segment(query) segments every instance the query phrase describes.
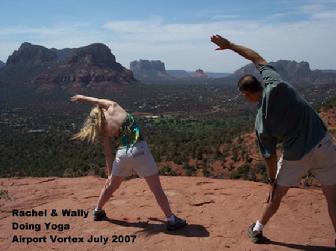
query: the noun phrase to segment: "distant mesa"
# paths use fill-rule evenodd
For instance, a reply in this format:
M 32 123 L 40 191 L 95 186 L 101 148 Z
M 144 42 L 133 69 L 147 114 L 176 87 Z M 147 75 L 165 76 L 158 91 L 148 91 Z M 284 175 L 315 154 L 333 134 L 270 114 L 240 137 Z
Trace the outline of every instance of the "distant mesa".
M 39 90 L 50 90 L 55 88 L 59 88 L 70 91 L 79 91 L 87 89 L 98 90 L 108 90 L 118 85 L 132 84 L 137 82 L 134 78 L 132 72 L 117 62 L 115 57 L 107 46 L 101 43 L 96 43 L 86 46 L 72 49 L 68 48 L 58 50 L 54 48 L 49 49 L 39 45 L 35 45 L 25 42 L 9 57 L 6 64 L 1 71 L 0 78 L 12 80 L 9 82 L 23 83 L 28 84 Z
M 284 60 L 280 60 L 275 62 L 270 62 L 270 66 L 271 64 L 280 74 L 285 80 L 297 80 L 298 78 L 302 79 L 306 79 L 308 80 L 311 76 L 311 70 L 309 65 L 308 62 L 303 61 L 298 63 L 299 62 L 294 61 Z M 256 68 L 254 64 L 249 64 L 239 69 L 232 74 L 237 75 L 251 74 L 258 75 L 259 73 Z
M 166 73 L 165 65 L 162 61 L 158 60 L 147 60 L 139 59 L 141 60 L 132 61 L 130 64 L 130 69 L 133 73 L 135 78 L 141 80 L 139 81 L 157 80 L 168 79 L 172 79 L 175 78 Z
M 168 74 L 173 77 L 176 78 L 190 78 L 191 76 L 192 75 L 188 72 L 184 70 L 166 70 L 167 74 Z
M 200 69 L 195 70 L 194 72 L 190 72 L 185 70 L 166 70 L 164 62 L 160 60 L 149 60 L 139 59 L 141 60 L 132 61 L 130 64 L 130 69 L 133 73 L 135 78 L 145 83 L 175 84 L 181 83 L 181 81 L 191 84 L 201 84 L 205 82 L 203 80 L 210 78 L 222 78 L 227 76 L 231 74 L 225 73 L 208 73 Z
M 192 77 L 197 78 L 208 78 L 208 75 L 201 69 L 197 69 L 192 75 Z
M 193 75 L 197 72 L 191 72 L 183 70 L 166 70 L 167 73 L 172 76 L 176 78 L 181 79 L 193 78 Z M 214 79 L 219 78 L 223 78 L 228 76 L 232 74 L 230 73 L 222 73 L 206 72 L 202 71 L 207 75 L 207 78 L 212 78 Z M 203 75 L 202 73 L 201 77 Z
M 311 70 L 308 62 L 303 61 L 299 62 L 287 60 L 279 60 L 275 62 L 270 62 L 269 64 L 274 67 L 285 81 L 289 81 L 292 85 L 298 86 L 310 84 L 321 84 L 329 82 L 335 80 L 335 72 L 331 70 L 327 71 L 319 70 Z M 251 63 L 237 70 L 231 75 L 226 78 L 229 82 L 231 81 L 236 82 L 242 76 L 246 74 L 252 74 L 256 76 L 260 79 L 261 77 L 258 70 L 256 69 L 255 65 Z
M 130 67 L 132 71 L 138 71 L 155 70 L 161 72 L 165 72 L 165 65 L 162 61 L 158 60 L 144 60 L 140 59 L 140 60 L 133 61 L 130 63 Z
M 253 74 L 260 78 L 260 75 L 254 64 L 249 64 L 239 69 L 232 74 L 222 73 L 207 72 L 201 69 L 192 72 L 183 70 L 166 70 L 165 63 L 159 60 L 146 60 L 142 59 L 130 62 L 130 71 L 116 61 L 116 58 L 111 51 L 105 44 L 99 43 L 92 44 L 78 48 L 50 49 L 42 46 L 25 42 L 8 57 L 6 64 L 0 61 L 0 88 L 20 90 L 24 87 L 40 91 L 52 91 L 59 89 L 69 92 L 77 92 L 86 90 L 105 91 L 111 90 L 114 91 L 124 86 L 141 82 L 145 83 L 166 84 L 222 84 L 229 85 L 236 84 L 239 78 L 245 74 Z M 276 68 L 284 80 L 288 81 L 292 84 L 298 86 L 335 82 L 336 70 L 311 70 L 308 62 L 303 61 L 299 62 L 287 60 L 280 60 L 269 64 Z

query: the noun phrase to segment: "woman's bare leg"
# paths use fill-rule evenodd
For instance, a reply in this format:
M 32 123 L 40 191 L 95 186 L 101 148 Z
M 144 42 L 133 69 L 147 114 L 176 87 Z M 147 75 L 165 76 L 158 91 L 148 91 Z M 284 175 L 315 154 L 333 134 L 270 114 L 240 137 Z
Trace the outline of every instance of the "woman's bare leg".
M 153 193 L 155 197 L 157 202 L 167 218 L 171 216 L 173 214 L 170 208 L 170 206 L 167 198 L 162 188 L 160 180 L 158 174 L 156 174 L 151 176 L 145 177 L 145 179 L 150 189 Z

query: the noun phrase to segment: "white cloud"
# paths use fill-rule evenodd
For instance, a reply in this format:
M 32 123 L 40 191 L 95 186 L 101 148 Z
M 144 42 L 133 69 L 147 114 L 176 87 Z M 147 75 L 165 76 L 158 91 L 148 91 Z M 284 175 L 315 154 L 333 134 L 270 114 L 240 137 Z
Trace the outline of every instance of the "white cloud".
M 101 42 L 107 44 L 119 62 L 128 67 L 130 61 L 140 59 L 158 59 L 164 61 L 167 69 L 180 69 L 193 70 L 200 68 L 208 71 L 231 72 L 248 62 L 232 52 L 223 52 L 213 51 L 216 47 L 210 41 L 210 35 L 215 34 L 221 34 L 235 42 L 253 48 L 269 61 L 274 61 L 280 59 L 287 59 L 299 61 L 305 60 L 309 62 L 312 68 L 336 68 L 335 60 L 336 52 L 334 48 L 336 19 L 336 11 L 334 7 L 327 6 L 324 0 L 298 7 L 297 13 L 307 15 L 304 19 L 286 22 L 286 17 L 296 17 L 291 8 L 288 12 L 280 12 L 266 17 L 262 20 L 253 20 L 239 19 L 234 16 L 224 16 L 219 12 L 210 16 L 218 18 L 209 18 L 207 22 L 191 23 L 170 23 L 160 17 L 152 17 L 146 20 L 127 20 L 107 21 L 99 27 L 92 24 L 65 24 L 49 27 L 44 26 L 38 27 L 14 27 L 0 28 L 0 59 L 4 60 L 18 45 L 18 40 L 27 41 L 49 47 L 63 48 L 83 46 L 95 42 Z
M 153 17 L 145 21 L 144 20 L 136 21 L 112 21 L 106 22 L 103 26 L 103 28 L 105 28 L 114 32 L 135 33 L 142 33 L 155 32 L 162 24 L 163 19 L 160 17 Z
M 117 48 L 119 43 L 121 47 L 125 48 L 125 51 L 120 51 L 120 58 L 126 58 L 129 60 L 141 58 L 148 59 L 160 59 L 164 61 L 168 67 L 178 69 L 180 66 L 188 69 L 195 69 L 199 67 L 214 71 L 232 71 L 246 63 L 236 55 L 229 53 L 220 53 L 211 51 L 216 47 L 210 43 L 209 39 L 211 35 L 217 33 L 222 34 L 235 42 L 248 46 L 260 52 L 264 57 L 270 61 L 281 59 L 288 59 L 300 61 L 304 60 L 310 62 L 312 68 L 336 68 L 334 61 L 336 54 L 333 44 L 336 38 L 336 33 L 334 32 L 335 22 L 328 19 L 318 19 L 314 18 L 303 21 L 290 22 L 264 23 L 261 21 L 236 21 L 232 20 L 224 21 L 214 21 L 206 23 L 188 24 L 167 24 L 161 22 L 151 26 L 150 22 L 141 21 L 142 27 L 137 26 L 137 29 L 123 37 L 124 34 L 130 30 L 123 31 L 123 27 L 119 27 L 120 40 L 113 43 L 113 47 Z M 128 46 L 125 42 L 131 41 Z M 114 22 L 109 22 L 110 25 Z
M 301 12 L 308 15 L 313 19 L 324 19 L 329 20 L 333 19 L 335 22 L 336 16 L 336 2 L 334 1 L 316 1 L 302 6 L 299 10 Z

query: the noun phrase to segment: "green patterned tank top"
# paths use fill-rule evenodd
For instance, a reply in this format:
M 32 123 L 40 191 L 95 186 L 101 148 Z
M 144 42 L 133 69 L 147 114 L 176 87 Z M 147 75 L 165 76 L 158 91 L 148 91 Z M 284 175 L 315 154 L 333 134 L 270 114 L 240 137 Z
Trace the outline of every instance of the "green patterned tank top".
M 119 143 L 119 147 L 126 147 L 128 148 L 133 146 L 134 144 L 143 139 L 140 128 L 132 115 L 128 113 L 120 128 Z

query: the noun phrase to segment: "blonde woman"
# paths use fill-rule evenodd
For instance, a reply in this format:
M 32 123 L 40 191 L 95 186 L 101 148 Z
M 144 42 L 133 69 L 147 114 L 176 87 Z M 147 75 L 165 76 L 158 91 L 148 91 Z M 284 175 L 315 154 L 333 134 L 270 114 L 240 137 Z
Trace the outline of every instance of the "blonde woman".
M 158 169 L 150 151 L 146 143 L 143 139 L 140 129 L 133 116 L 128 113 L 117 103 L 113 101 L 80 95 L 71 96 L 71 101 L 82 102 L 95 105 L 92 109 L 82 128 L 73 138 L 83 141 L 95 142 L 99 140 L 103 146 L 105 156 L 106 170 L 108 177 L 102 190 L 96 207 L 93 212 L 94 221 L 104 220 L 106 217 L 103 207 L 108 200 L 119 187 L 124 178 L 131 175 L 133 170 L 141 177 L 145 179 L 157 202 L 167 218 L 167 230 L 177 230 L 187 225 L 186 221 L 175 216 L 171 211 L 168 200 L 162 188 L 158 174 Z M 119 141 L 119 147 L 116 153 L 115 159 L 112 164 L 111 141 L 114 138 Z

